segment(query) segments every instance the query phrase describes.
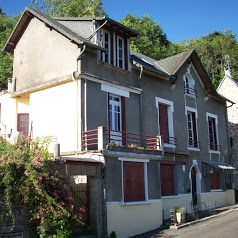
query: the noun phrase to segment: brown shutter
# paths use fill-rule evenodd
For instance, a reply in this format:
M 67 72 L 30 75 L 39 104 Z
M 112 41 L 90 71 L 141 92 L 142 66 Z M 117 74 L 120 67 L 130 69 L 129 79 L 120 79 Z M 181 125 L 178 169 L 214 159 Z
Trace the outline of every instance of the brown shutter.
M 193 128 L 194 142 L 194 146 L 197 147 L 198 147 L 198 142 L 197 133 L 196 118 L 195 114 L 193 111 L 192 116 Z
M 160 171 L 161 177 L 160 175 L 161 181 L 161 195 L 164 196 L 174 195 L 174 180 L 173 169 L 174 169 L 173 165 L 160 165 Z
M 125 97 L 121 97 L 121 111 L 122 127 L 122 131 L 125 132 L 126 132 L 126 121 L 125 106 Z M 125 147 L 126 143 L 126 134 L 124 133 L 122 133 L 122 145 L 124 145 Z
M 125 38 L 124 41 L 124 59 L 125 63 L 124 61 L 125 65 L 125 70 L 128 70 L 128 60 L 129 62 L 128 57 L 128 51 L 127 38 Z
M 169 136 L 168 119 L 168 112 L 167 108 L 169 108 L 165 105 L 161 104 L 159 104 L 159 121 L 160 133 L 165 143 L 169 143 Z
M 110 48 L 111 54 L 110 58 L 111 56 L 111 64 L 114 65 L 114 48 L 113 35 L 113 31 L 111 31 L 110 34 L 110 44 L 111 50 Z
M 211 173 L 210 176 L 210 189 L 219 189 L 219 173 L 215 172 L 213 173 Z
M 144 163 L 136 162 L 123 162 L 123 166 L 124 184 L 124 200 L 125 202 L 136 201 L 143 201 L 145 200 L 145 196 L 144 173 Z

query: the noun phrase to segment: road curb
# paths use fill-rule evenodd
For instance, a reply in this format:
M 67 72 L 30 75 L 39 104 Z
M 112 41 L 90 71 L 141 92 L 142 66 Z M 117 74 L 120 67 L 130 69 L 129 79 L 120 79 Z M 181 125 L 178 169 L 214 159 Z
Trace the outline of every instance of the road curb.
M 178 226 L 174 225 L 175 226 L 170 226 L 170 229 L 175 229 L 175 230 L 190 226 L 191 226 L 200 222 L 206 221 L 216 217 L 230 212 L 236 210 L 238 210 L 238 206 L 235 206 L 231 207 L 227 210 L 219 213 L 217 214 L 216 214 L 206 217 L 193 221 L 185 223 L 182 224 Z

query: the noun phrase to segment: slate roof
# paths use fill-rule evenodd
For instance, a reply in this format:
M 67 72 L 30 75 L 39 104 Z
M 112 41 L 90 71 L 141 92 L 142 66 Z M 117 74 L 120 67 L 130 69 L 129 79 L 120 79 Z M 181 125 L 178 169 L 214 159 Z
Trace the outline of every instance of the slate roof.
M 180 54 L 175 55 L 158 61 L 156 61 L 156 64 L 162 69 L 166 72 L 171 75 L 175 75 L 185 62 L 189 60 L 189 57 L 196 51 L 194 50 L 188 50 L 190 51 L 180 53 Z
M 80 45 L 85 44 L 97 49 L 102 49 L 102 48 L 91 42 L 85 39 L 68 28 L 58 22 L 54 19 L 38 11 L 30 9 L 31 8 L 26 8 L 19 20 L 17 24 L 9 38 L 3 50 L 9 52 L 9 53 L 13 53 L 15 46 L 21 37 L 24 31 L 27 27 L 30 21 L 34 16 L 43 22 L 49 27 L 57 31 L 61 34 L 68 38 L 70 40 Z
M 138 64 L 143 66 L 145 68 L 155 73 L 157 73 L 166 77 L 169 77 L 169 75 L 165 72 L 157 65 L 155 60 L 147 56 L 137 52 L 130 50 L 130 58 L 133 64 L 135 64 L 134 62 L 138 63 Z
M 131 37 L 135 37 L 139 35 L 140 34 L 136 31 L 122 24 L 121 23 L 114 20 L 106 16 L 102 17 L 55 17 L 52 19 L 54 19 L 58 21 L 93 21 L 93 20 L 104 23 L 103 22 L 107 21 L 107 25 L 109 25 L 114 28 L 118 30 L 124 32 L 122 33 L 126 34 Z

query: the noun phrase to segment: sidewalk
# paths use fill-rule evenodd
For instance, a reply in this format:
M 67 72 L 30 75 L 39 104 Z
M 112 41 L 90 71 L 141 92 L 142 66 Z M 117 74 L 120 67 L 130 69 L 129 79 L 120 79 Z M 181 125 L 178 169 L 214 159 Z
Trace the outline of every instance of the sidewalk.
M 155 230 L 151 231 L 145 233 L 130 237 L 131 238 L 149 238 L 160 237 L 161 233 L 166 229 L 179 229 L 193 225 L 200 222 L 206 221 L 215 217 L 220 216 L 229 212 L 237 209 L 238 211 L 238 204 L 235 205 L 222 207 L 220 207 L 215 209 L 216 213 L 207 217 L 202 218 L 197 220 L 181 224 L 182 225 L 176 226 L 162 226 L 159 228 Z

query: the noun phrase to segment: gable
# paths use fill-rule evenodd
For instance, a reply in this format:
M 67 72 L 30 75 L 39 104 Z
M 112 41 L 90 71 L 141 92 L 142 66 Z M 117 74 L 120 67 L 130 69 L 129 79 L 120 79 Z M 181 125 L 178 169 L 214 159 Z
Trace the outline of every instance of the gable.
M 32 87 L 50 80 L 69 75 L 74 71 L 76 71 L 77 63 L 77 58 L 80 53 L 80 48 L 71 42 L 64 36 L 56 31 L 46 27 L 43 22 L 36 18 L 32 18 L 20 39 L 19 40 L 14 51 L 13 76 L 17 81 L 17 91 Z

